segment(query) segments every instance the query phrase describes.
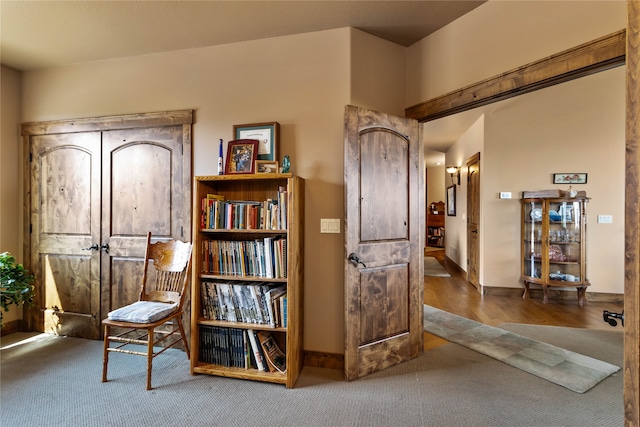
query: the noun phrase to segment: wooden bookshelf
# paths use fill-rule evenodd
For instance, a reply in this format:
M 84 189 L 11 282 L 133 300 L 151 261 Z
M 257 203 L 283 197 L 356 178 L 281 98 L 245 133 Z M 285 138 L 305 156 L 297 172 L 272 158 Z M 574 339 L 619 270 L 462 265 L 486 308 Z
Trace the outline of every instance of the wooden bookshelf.
M 445 233 L 444 206 L 444 202 L 434 202 L 430 204 L 427 214 L 427 246 L 438 247 L 444 247 L 445 237 Z
M 193 219 L 193 255 L 191 305 L 191 373 L 212 375 L 282 384 L 289 388 L 294 386 L 303 366 L 303 232 L 304 179 L 290 174 L 250 174 L 233 176 L 229 175 L 196 177 L 194 182 Z M 258 295 L 257 289 L 286 288 L 286 306 L 281 300 L 278 316 L 272 315 L 278 322 L 257 323 L 266 320 L 243 315 L 244 311 L 238 309 L 235 321 L 227 318 L 218 311 L 213 314 L 212 306 L 215 299 L 202 292 L 203 285 L 213 287 L 229 285 L 241 293 L 250 285 Z M 239 228 L 240 220 L 231 229 L 223 225 L 204 221 L 202 217 L 203 201 L 209 193 L 224 197 L 224 202 L 256 202 L 261 203 L 281 197 L 278 206 L 286 205 L 286 220 L 276 221 L 271 228 L 261 228 L 260 222 L 249 225 L 248 218 Z M 246 351 L 244 358 L 239 355 L 239 350 L 253 351 L 245 333 L 250 330 L 269 332 L 286 358 L 286 372 L 276 371 L 265 372 L 257 369 Z M 242 345 L 230 358 L 233 362 L 221 361 L 219 357 L 209 357 L 211 351 L 225 352 L 224 347 L 212 350 L 210 331 L 214 329 L 222 334 L 240 330 L 244 339 L 237 337 L 235 343 Z M 251 245 L 265 241 L 269 238 L 286 242 L 286 247 L 281 254 L 280 268 L 274 267 L 271 277 L 267 277 L 264 269 L 267 262 L 258 255 L 259 250 Z M 239 248 L 234 256 L 224 256 L 223 262 L 220 247 L 213 245 L 214 240 L 220 245 Z M 279 195 L 279 190 L 285 189 L 286 195 Z M 235 207 L 227 207 L 227 213 L 232 212 Z M 262 204 L 261 216 L 267 208 Z M 284 314 L 279 311 L 286 311 L 286 326 L 284 320 Z M 241 296 L 236 299 L 246 301 Z

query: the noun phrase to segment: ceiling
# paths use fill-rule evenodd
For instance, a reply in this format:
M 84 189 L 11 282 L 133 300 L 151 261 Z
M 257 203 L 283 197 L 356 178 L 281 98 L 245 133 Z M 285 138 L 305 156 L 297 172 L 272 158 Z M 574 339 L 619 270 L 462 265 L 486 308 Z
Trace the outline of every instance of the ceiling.
M 187 49 L 346 27 L 353 27 L 403 46 L 409 46 L 482 4 L 486 0 L 476 1 L 381 1 L 315 1 L 309 0 L 295 1 L 273 0 L 250 1 L 188 0 L 114 1 L 68 1 L 0 0 L 0 61 L 3 65 L 23 71 L 65 66 L 71 64 Z M 448 130 L 439 133 L 431 132 L 435 149 L 442 151 L 451 143 L 455 127 L 448 125 Z

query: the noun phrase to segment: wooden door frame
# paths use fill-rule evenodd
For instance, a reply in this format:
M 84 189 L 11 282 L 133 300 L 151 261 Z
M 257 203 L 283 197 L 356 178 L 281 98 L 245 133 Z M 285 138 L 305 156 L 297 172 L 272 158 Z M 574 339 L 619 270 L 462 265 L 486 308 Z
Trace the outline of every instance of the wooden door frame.
M 625 193 L 625 223 L 624 350 L 624 399 L 625 425 L 636 426 L 640 424 L 640 307 L 640 177 L 638 173 L 640 166 L 640 60 L 640 1 L 627 1 L 627 28 L 609 35 L 514 69 L 504 73 L 410 107 L 405 110 L 405 116 L 426 122 L 520 95 L 626 64 L 626 138 Z
M 478 262 L 477 283 L 473 283 L 470 279 L 469 268 L 470 253 L 471 249 L 469 246 L 469 241 L 470 229 L 469 224 L 471 220 L 470 216 L 467 216 L 467 222 L 465 231 L 467 240 L 467 251 L 466 255 L 467 259 L 467 281 L 475 287 L 477 291 L 482 293 L 482 285 L 480 282 L 480 262 L 479 264 L 480 255 L 478 255 Z M 480 152 L 477 152 L 468 158 L 465 163 L 467 170 L 467 185 L 466 192 L 467 190 L 466 205 L 467 203 L 466 211 L 470 213 L 469 205 L 474 201 L 471 197 L 472 192 L 470 190 L 471 175 L 469 171 L 470 166 L 477 163 L 478 165 L 478 170 L 480 170 Z M 477 226 L 480 222 L 479 206 L 480 200 L 474 200 L 478 205 L 477 207 L 478 217 L 476 222 Z M 477 239 L 478 245 L 478 253 L 481 249 L 480 238 Z M 478 193 L 479 195 L 479 187 L 478 189 Z
M 31 254 L 31 183 L 30 164 L 31 136 L 96 131 L 121 130 L 126 129 L 182 125 L 183 137 L 183 154 L 192 164 L 192 149 L 191 126 L 193 122 L 193 110 L 178 110 L 146 113 L 62 120 L 42 122 L 29 122 L 21 125 L 21 133 L 23 148 L 23 191 L 25 196 L 23 202 L 23 259 L 25 266 L 30 267 L 32 263 Z M 25 316 L 28 330 L 35 330 L 38 317 L 37 307 L 32 309 L 26 307 Z M 182 205 L 191 208 L 191 191 L 186 191 L 183 195 Z M 191 190 L 192 186 L 191 181 L 193 173 L 189 171 L 188 176 L 184 176 L 184 188 Z M 191 215 L 187 215 L 186 236 L 190 240 L 191 225 L 190 227 Z

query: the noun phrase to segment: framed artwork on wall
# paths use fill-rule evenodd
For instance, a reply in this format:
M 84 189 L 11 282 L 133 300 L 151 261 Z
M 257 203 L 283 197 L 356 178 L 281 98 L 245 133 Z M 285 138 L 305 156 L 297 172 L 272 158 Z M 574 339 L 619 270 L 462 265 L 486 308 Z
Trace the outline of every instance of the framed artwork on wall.
M 587 173 L 553 173 L 553 184 L 563 184 L 565 183 L 570 184 L 586 184 L 587 180 Z
M 257 157 L 258 160 L 278 161 L 279 141 L 279 122 L 269 122 L 267 123 L 248 124 L 238 125 L 234 125 L 234 137 L 237 139 L 254 139 L 259 141 Z
M 225 174 L 251 174 L 255 173 L 255 163 L 257 155 L 259 141 L 251 139 L 241 139 L 228 142 L 226 162 L 225 165 Z
M 447 215 L 450 216 L 456 216 L 456 186 L 455 184 L 448 187 L 447 187 L 446 191 L 447 211 Z

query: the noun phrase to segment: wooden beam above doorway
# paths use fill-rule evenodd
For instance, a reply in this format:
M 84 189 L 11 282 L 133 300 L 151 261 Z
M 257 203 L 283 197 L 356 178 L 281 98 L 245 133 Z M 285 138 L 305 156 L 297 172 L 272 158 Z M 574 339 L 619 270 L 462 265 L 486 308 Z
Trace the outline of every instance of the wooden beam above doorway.
M 426 122 L 530 92 L 625 64 L 626 54 L 626 29 L 611 34 L 506 72 L 405 109 L 405 116 L 422 122 Z

